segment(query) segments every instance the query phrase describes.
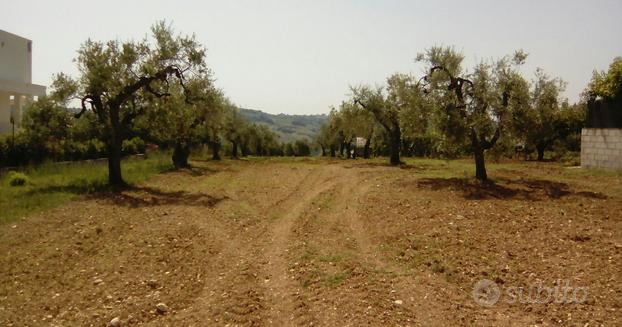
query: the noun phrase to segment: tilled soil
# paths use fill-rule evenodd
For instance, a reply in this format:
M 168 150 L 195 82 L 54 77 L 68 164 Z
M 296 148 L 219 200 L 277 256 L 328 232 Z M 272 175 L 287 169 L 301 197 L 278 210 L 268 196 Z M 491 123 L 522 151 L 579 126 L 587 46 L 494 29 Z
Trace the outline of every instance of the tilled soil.
M 116 194 L 98 194 L 0 227 L 0 326 L 103 326 L 118 316 L 122 326 L 144 325 L 163 326 L 387 326 L 527 325 L 614 326 L 622 324 L 621 254 L 622 250 L 622 181 L 608 176 L 576 177 L 560 167 L 542 165 L 516 170 L 498 170 L 495 184 L 478 184 L 464 178 L 434 177 L 425 166 L 395 168 L 355 161 L 272 161 L 227 161 L 223 163 L 196 163 L 195 169 L 161 174 L 142 186 Z M 564 303 L 527 290 L 554 286 L 582 287 L 580 303 Z M 474 284 L 483 279 L 493 281 L 500 290 L 500 300 L 488 307 L 477 304 L 472 295 Z M 157 312 L 157 303 L 167 304 L 167 312 Z M 511 300 L 509 290 L 523 296 Z

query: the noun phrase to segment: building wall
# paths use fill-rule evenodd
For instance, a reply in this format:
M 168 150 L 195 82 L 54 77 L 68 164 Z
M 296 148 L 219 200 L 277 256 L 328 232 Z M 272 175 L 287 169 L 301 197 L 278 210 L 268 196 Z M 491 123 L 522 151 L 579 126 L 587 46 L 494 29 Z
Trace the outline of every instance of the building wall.
M 0 30 L 0 80 L 4 80 L 25 83 L 32 83 L 32 42 L 29 40 L 7 32 Z
M 11 110 L 10 93 L 0 90 L 0 134 L 5 133 L 11 131 L 12 127 L 10 123 Z
M 33 96 L 38 96 L 45 95 L 45 86 L 32 84 L 32 42 L 25 38 L 0 30 L 0 134 L 10 132 L 13 128 L 18 129 L 20 128 L 23 115 L 24 107 L 33 101 Z M 15 124 L 11 124 L 11 116 Z
M 582 128 L 581 147 L 581 163 L 582 167 L 592 168 L 613 169 L 622 169 L 622 128 Z

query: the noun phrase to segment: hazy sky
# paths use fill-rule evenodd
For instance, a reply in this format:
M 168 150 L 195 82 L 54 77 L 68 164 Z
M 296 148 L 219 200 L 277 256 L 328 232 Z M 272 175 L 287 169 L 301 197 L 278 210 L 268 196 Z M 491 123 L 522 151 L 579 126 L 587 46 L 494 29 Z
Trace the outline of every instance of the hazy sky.
M 61 71 L 73 74 L 77 71 L 72 61 L 80 44 L 88 38 L 96 40 L 143 38 L 156 20 L 167 19 L 178 32 L 193 33 L 208 48 L 207 61 L 214 72 L 218 84 L 234 102 L 243 107 L 259 109 L 270 113 L 327 113 L 329 105 L 337 105 L 348 93 L 348 85 L 363 83 L 383 83 L 386 77 L 395 72 L 422 74 L 422 68 L 413 62 L 416 54 L 433 45 L 454 45 L 465 54 L 469 65 L 481 59 L 500 57 L 521 48 L 530 54 L 523 73 L 531 80 L 536 66 L 568 82 L 566 96 L 574 102 L 588 82 L 594 69 L 606 69 L 614 57 L 622 55 L 622 1 L 549 1 L 545 0 L 499 1 L 263 1 L 131 1 L 62 1 L 0 0 L 0 28 L 33 40 L 33 82 L 48 85 L 53 74 Z

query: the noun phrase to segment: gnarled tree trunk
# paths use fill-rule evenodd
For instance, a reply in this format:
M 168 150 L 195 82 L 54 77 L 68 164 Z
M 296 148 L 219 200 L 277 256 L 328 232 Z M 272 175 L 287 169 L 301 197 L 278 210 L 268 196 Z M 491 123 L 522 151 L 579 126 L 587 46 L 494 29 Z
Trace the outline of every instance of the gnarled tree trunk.
M 108 153 L 109 184 L 115 187 L 121 187 L 126 186 L 126 184 L 122 177 L 121 165 L 123 136 L 122 135 L 122 129 L 119 116 L 119 107 L 113 105 L 110 109 L 110 134 L 107 141 Z
M 544 159 L 544 153 L 546 148 L 546 144 L 544 142 L 540 142 L 536 145 L 537 155 L 537 161 L 543 161 Z
M 350 159 L 351 157 L 351 143 L 349 142 L 345 142 L 345 145 L 344 145 L 346 153 L 346 159 Z
M 475 165 L 476 171 L 476 179 L 482 181 L 486 181 L 487 179 L 487 174 L 485 164 L 485 157 L 483 149 L 479 148 L 478 149 L 474 149 Z
M 247 156 L 249 151 L 248 146 L 244 143 L 243 142 L 240 146 L 241 153 L 242 157 L 246 157 Z
M 256 146 L 256 154 L 254 155 L 259 156 L 263 156 L 263 148 L 261 144 L 259 142 Z
M 238 157 L 238 143 L 236 141 L 232 141 L 231 157 L 235 159 L 239 158 Z
M 487 174 L 485 164 L 485 150 L 492 148 L 500 136 L 500 128 L 498 127 L 490 141 L 487 141 L 483 135 L 479 136 L 474 128 L 471 128 L 469 135 L 471 141 L 472 149 L 474 153 L 475 164 L 476 172 L 476 179 L 480 181 L 487 181 Z
M 363 155 L 364 159 L 369 159 L 370 157 L 370 138 L 367 138 L 364 145 Z
M 179 144 L 175 144 L 173 152 L 172 159 L 174 165 L 177 169 L 190 167 L 189 166 L 188 159 L 189 158 L 190 150 L 188 146 L 187 145 L 183 145 L 178 143 Z
M 115 137 L 111 137 L 110 143 L 108 145 L 108 160 L 109 184 L 115 187 L 122 187 L 126 185 L 126 184 L 122 177 L 121 165 L 122 153 L 122 140 L 118 139 Z
M 389 135 L 390 165 L 398 165 L 401 163 L 400 158 L 401 132 L 399 126 L 395 126 L 389 131 Z
M 220 142 L 216 141 L 209 142 L 212 153 L 212 160 L 221 160 L 220 152 L 220 148 L 221 148 Z

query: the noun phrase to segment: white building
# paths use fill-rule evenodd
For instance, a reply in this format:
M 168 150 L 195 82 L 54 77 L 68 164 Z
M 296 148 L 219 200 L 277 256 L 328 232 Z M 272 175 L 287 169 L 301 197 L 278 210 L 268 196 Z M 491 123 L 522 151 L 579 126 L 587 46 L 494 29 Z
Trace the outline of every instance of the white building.
M 15 124 L 15 129 L 19 128 L 21 122 L 24 106 L 33 100 L 35 96 L 45 95 L 46 89 L 44 86 L 32 84 L 32 41 L 16 35 L 0 30 L 0 133 L 5 133 L 11 131 L 13 127 L 12 120 Z

